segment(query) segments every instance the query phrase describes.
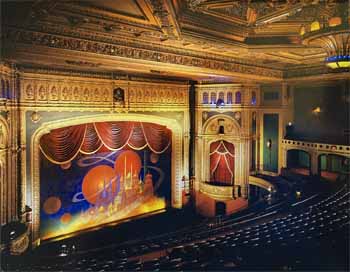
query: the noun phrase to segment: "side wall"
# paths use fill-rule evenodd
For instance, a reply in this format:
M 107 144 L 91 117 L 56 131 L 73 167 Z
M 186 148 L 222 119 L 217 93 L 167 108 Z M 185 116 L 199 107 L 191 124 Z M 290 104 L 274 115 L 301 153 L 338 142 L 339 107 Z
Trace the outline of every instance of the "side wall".
M 313 142 L 334 143 L 346 145 L 350 144 L 349 130 L 350 128 L 350 89 L 349 80 L 345 81 L 335 81 L 322 84 L 309 86 L 302 85 L 294 87 L 294 109 L 295 115 L 293 127 L 294 127 L 291 137 L 292 139 L 296 139 Z

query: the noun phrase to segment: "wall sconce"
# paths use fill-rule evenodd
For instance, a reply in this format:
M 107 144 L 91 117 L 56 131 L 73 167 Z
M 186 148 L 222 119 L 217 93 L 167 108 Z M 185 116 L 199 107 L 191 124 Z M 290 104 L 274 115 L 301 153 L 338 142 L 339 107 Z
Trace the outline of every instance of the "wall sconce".
M 312 113 L 316 115 L 317 115 L 322 112 L 321 111 L 320 107 L 316 107 L 316 108 L 312 110 Z
M 267 148 L 270 149 L 272 148 L 272 141 L 270 138 L 266 143 Z

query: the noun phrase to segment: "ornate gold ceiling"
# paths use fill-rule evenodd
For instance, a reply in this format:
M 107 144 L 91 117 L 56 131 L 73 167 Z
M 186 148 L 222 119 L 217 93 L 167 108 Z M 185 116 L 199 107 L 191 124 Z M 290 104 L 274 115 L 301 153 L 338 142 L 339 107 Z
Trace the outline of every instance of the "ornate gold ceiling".
M 2 41 L 4 58 L 22 65 L 47 66 L 51 68 L 77 69 L 81 70 L 175 77 L 199 80 L 217 79 L 225 81 L 244 81 L 248 80 L 267 81 L 278 81 L 297 69 L 313 67 L 319 71 L 326 54 L 320 47 L 302 45 L 299 36 L 300 27 L 318 17 L 327 18 L 333 16 L 340 7 L 346 7 L 346 1 L 326 0 L 147 0 L 94 0 L 72 1 L 38 0 L 34 1 L 12 1 L 2 2 Z

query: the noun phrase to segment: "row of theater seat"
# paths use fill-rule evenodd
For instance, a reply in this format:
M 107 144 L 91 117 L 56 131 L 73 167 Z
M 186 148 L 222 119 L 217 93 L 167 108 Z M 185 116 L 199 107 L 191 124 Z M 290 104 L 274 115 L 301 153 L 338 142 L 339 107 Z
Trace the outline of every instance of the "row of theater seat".
M 220 225 L 211 229 L 206 226 L 200 226 L 193 230 L 147 240 L 134 245 L 105 248 L 87 254 L 63 258 L 47 260 L 46 263 L 27 265 L 25 270 L 66 271 L 76 270 L 97 271 L 177 270 L 230 270 L 255 269 L 259 267 L 267 269 L 295 268 L 300 267 L 306 269 L 312 262 L 312 250 L 321 253 L 330 241 L 335 240 L 345 242 L 344 237 L 348 237 L 350 203 L 348 186 L 345 185 L 335 193 L 328 197 L 308 206 L 297 206 L 282 215 L 276 214 L 270 219 L 263 217 L 264 221 L 251 219 L 249 225 L 243 228 L 237 228 L 237 222 L 232 222 L 229 218 Z M 157 252 L 157 258 L 150 259 L 144 257 L 144 253 Z M 10 268 L 21 270 L 19 265 Z M 345 265 L 346 260 L 344 259 L 339 262 Z

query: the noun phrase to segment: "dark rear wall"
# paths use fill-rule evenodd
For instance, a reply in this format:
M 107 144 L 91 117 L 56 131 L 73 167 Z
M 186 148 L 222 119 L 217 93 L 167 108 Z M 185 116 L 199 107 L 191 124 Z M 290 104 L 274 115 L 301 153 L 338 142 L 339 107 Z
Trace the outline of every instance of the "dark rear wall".
M 294 89 L 294 108 L 295 112 L 294 125 L 294 130 L 292 136 L 293 139 L 297 139 L 316 142 L 320 142 L 338 144 L 349 144 L 349 109 L 350 105 L 349 88 L 349 81 L 339 81 L 328 85 L 320 86 L 299 86 Z M 320 107 L 321 111 L 319 114 L 313 114 L 312 112 L 316 107 Z

